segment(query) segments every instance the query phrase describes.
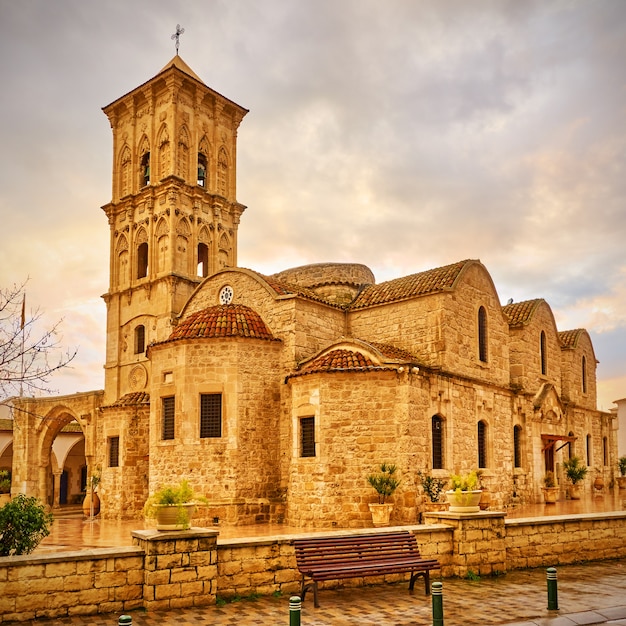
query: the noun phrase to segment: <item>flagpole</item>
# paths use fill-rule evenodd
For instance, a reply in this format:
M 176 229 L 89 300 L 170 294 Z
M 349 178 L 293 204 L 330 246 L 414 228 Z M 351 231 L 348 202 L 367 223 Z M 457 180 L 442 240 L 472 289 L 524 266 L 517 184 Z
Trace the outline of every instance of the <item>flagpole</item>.
M 24 329 L 25 325 L 25 293 L 24 291 L 21 313 L 21 358 L 20 381 L 20 397 L 23 397 L 23 390 L 24 368 L 24 357 L 25 337 L 25 333 Z

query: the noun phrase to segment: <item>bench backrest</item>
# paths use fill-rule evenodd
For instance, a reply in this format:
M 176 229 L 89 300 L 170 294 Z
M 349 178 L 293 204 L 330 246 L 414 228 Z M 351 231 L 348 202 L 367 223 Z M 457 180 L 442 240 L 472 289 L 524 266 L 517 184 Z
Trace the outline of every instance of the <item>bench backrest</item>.
M 331 563 L 340 563 L 376 561 L 410 557 L 415 558 L 421 558 L 415 535 L 406 531 L 364 535 L 300 539 L 293 540 L 298 567 L 313 567 L 317 565 L 327 565 Z

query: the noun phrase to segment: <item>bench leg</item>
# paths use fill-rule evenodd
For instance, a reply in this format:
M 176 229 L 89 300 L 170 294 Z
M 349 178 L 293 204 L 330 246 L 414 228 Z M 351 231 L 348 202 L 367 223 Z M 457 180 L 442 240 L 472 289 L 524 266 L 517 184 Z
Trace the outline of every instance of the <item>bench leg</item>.
M 411 573 L 411 576 L 409 586 L 409 593 L 412 595 L 414 592 L 414 587 L 416 579 L 420 577 L 424 577 L 425 591 L 425 595 L 430 595 L 430 591 L 429 570 L 419 572 Z
M 309 589 L 313 589 L 314 603 L 315 608 L 319 608 L 318 595 L 318 588 L 317 581 L 313 580 L 305 584 L 304 577 L 303 575 L 302 580 L 300 598 L 302 603 L 304 601 L 306 593 Z

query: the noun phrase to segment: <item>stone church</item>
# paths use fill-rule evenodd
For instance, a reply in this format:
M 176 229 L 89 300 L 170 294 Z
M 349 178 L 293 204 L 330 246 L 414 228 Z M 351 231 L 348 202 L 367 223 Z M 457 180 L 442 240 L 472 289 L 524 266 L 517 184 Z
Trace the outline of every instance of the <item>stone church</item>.
M 112 519 L 141 518 L 143 504 L 151 491 L 184 478 L 209 500 L 194 524 L 249 524 L 272 521 L 310 527 L 358 527 L 372 524 L 367 504 L 376 500 L 366 478 L 383 460 L 396 463 L 402 482 L 394 497 L 393 523 L 416 522 L 422 509 L 417 470 L 442 477 L 479 467 L 495 508 L 541 500 L 541 483 L 546 470 L 554 470 L 563 490 L 562 461 L 569 455 L 579 455 L 590 468 L 587 491 L 597 472 L 610 484 L 616 464 L 615 417 L 596 408 L 596 354 L 585 329 L 559 331 L 549 304 L 541 299 L 502 305 L 489 272 L 479 260 L 452 260 L 448 265 L 377 284 L 369 267 L 356 263 L 322 263 L 289 269 L 270 276 L 237 266 L 237 235 L 245 207 L 237 199 L 237 132 L 247 110 L 207 86 L 177 54 L 157 75 L 103 108 L 113 133 L 112 200 L 103 207 L 110 231 L 110 284 L 104 299 L 107 307 L 105 390 L 43 399 L 13 398 L 13 420 L 0 419 L 0 466 L 12 466 L 14 491 L 40 496 L 56 508 L 80 497 L 88 474 L 100 471 L 101 516 Z

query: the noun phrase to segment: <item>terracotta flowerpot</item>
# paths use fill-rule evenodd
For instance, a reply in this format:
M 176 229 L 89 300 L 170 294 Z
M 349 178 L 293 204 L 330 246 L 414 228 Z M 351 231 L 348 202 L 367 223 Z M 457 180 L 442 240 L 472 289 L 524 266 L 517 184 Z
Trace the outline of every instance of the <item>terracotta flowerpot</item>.
M 476 513 L 480 511 L 480 507 L 479 505 L 483 490 L 463 491 L 458 492 L 454 490 L 446 491 L 446 496 L 450 505 L 449 510 L 450 512 L 463 513 Z
M 369 508 L 372 515 L 372 520 L 374 527 L 389 526 L 390 520 L 390 516 L 393 509 L 394 504 L 369 504 Z
M 621 476 L 621 475 L 616 477 L 619 489 L 626 489 L 626 476 Z
M 91 517 L 92 513 L 92 508 L 91 504 L 92 500 L 92 491 L 87 491 L 85 498 L 82 505 L 83 513 L 86 517 Z M 100 501 L 99 497 L 97 493 L 93 492 L 93 515 L 94 517 L 98 515 L 100 511 Z
M 7 493 L 4 493 L 0 494 L 0 508 L 11 501 L 11 495 Z
M 595 489 L 599 491 L 603 489 L 604 487 L 604 479 L 601 475 L 597 475 L 594 480 L 594 481 L 593 485 Z

